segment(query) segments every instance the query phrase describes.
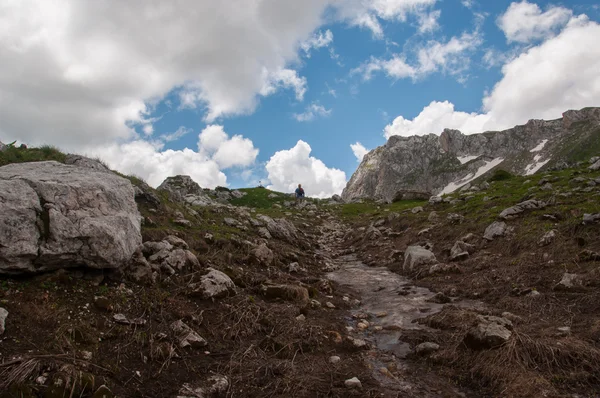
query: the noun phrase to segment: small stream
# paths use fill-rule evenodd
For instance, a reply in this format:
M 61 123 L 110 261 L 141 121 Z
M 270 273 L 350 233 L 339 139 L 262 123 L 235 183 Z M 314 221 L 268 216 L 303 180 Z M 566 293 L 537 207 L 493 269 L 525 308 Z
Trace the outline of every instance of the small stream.
M 327 274 L 327 278 L 353 291 L 360 300 L 360 305 L 351 311 L 353 317 L 348 319 L 348 325 L 355 329 L 350 333 L 353 337 L 363 339 L 369 343 L 372 348 L 367 357 L 374 371 L 373 375 L 384 386 L 400 396 L 431 397 L 464 397 L 469 395 L 458 391 L 455 386 L 431 373 L 426 374 L 416 382 L 411 377 L 404 380 L 385 374 L 379 370 L 393 362 L 400 373 L 410 371 L 408 361 L 404 360 L 411 351 L 409 344 L 402 341 L 403 330 L 432 330 L 414 321 L 441 311 L 445 305 L 428 301 L 436 294 L 427 289 L 413 286 L 407 278 L 392 272 L 384 267 L 367 267 L 353 255 L 344 255 L 333 260 L 340 268 Z M 369 328 L 362 330 L 356 329 L 357 321 L 354 316 L 363 313 L 368 314 Z M 477 301 L 459 301 L 451 304 L 464 307 L 475 308 L 483 305 Z M 377 326 L 381 326 L 383 330 L 375 330 Z

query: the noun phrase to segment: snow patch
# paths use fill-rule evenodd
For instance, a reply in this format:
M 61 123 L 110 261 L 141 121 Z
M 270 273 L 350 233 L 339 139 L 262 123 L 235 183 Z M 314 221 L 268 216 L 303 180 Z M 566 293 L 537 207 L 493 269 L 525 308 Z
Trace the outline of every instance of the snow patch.
M 535 174 L 538 170 L 550 161 L 552 159 L 548 159 L 544 161 L 540 161 L 542 156 L 540 155 L 536 155 L 533 160 L 534 160 L 534 163 L 528 165 L 525 169 L 525 175 L 531 175 Z
M 486 161 L 485 165 L 480 167 L 475 174 L 471 173 L 459 180 L 451 183 L 446 186 L 439 195 L 448 194 L 453 192 L 462 186 L 474 180 L 480 176 L 484 174 L 504 161 L 504 158 L 496 158 L 490 161 Z
M 536 147 L 530 150 L 531 153 L 533 153 L 541 151 L 544 147 L 548 141 L 547 139 L 544 140 L 540 142 Z
M 461 164 L 469 163 L 468 162 L 475 159 L 479 157 L 478 155 L 468 155 L 466 156 L 461 156 L 456 158 L 460 161 Z

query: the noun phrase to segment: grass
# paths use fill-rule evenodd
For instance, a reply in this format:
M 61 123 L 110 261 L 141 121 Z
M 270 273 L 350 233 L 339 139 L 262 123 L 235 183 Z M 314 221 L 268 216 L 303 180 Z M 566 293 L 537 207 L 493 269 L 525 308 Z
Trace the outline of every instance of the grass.
M 6 149 L 0 152 L 0 166 L 2 166 L 13 163 L 33 162 L 42 161 L 48 161 L 52 160 L 64 163 L 67 155 L 56 148 L 51 146 L 43 146 L 35 148 L 18 147 L 10 145 L 8 145 Z
M 243 197 L 231 200 L 230 203 L 235 206 L 244 206 L 259 209 L 270 209 L 276 204 L 282 205 L 286 201 L 293 201 L 294 199 L 292 196 L 284 193 L 274 191 L 264 188 L 244 188 L 238 190 L 247 194 Z M 270 196 L 276 196 L 274 197 L 268 197 Z

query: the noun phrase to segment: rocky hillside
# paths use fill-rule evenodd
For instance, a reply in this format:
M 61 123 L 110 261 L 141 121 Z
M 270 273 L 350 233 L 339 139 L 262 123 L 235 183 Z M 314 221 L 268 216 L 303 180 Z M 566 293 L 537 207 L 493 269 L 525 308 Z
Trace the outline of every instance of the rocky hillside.
M 516 175 L 530 175 L 546 170 L 568 166 L 588 159 L 600 150 L 600 108 L 586 108 L 578 111 L 572 110 L 564 113 L 563 118 L 549 121 L 531 120 L 527 124 L 503 131 L 487 132 L 481 134 L 465 135 L 456 130 L 446 130 L 439 136 L 433 134 L 408 137 L 392 136 L 385 145 L 377 148 L 366 155 L 344 190 L 342 196 L 347 201 L 359 198 L 381 199 L 389 201 L 407 191 L 420 192 L 425 196 L 451 192 L 488 174 L 494 169 L 502 169 Z

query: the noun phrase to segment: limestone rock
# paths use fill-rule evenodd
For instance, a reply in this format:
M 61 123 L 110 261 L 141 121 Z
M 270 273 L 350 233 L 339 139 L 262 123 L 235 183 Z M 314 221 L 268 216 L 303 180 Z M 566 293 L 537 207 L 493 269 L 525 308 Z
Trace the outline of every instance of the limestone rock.
M 360 381 L 357 377 L 353 377 L 353 378 L 345 380 L 345 382 L 344 383 L 347 388 L 352 389 L 361 389 L 362 387 L 362 385 Z
M 546 203 L 536 200 L 528 200 L 506 209 L 501 212 L 499 216 L 500 219 L 506 220 L 514 218 L 520 214 L 527 210 L 542 209 L 546 207 Z
M 495 317 L 478 317 L 479 323 L 472 329 L 468 333 L 465 338 L 466 345 L 473 349 L 487 349 L 499 347 L 507 342 L 513 334 L 508 327 L 512 327 L 512 323 L 506 319 Z
M 199 348 L 204 347 L 208 344 L 206 340 L 193 330 L 186 324 L 182 320 L 178 320 L 171 324 L 171 329 L 176 333 L 179 343 L 179 348 L 185 348 L 189 347 L 194 348 Z
M 274 259 L 274 254 L 272 250 L 264 243 L 263 243 L 253 249 L 252 254 L 253 258 L 260 264 L 268 266 L 271 265 Z
M 418 213 L 423 212 L 423 208 L 422 206 L 418 206 L 413 208 L 412 207 L 411 211 L 413 214 L 417 214 Z
M 462 241 L 456 241 L 451 250 L 450 261 L 461 261 L 469 257 L 469 255 L 475 252 L 475 246 L 469 244 Z
M 596 213 L 594 214 L 584 214 L 583 219 L 583 224 L 589 224 L 600 223 L 600 213 Z
M 545 246 L 549 245 L 554 242 L 556 238 L 557 232 L 556 230 L 552 230 L 547 232 L 542 236 L 538 242 L 539 247 L 540 246 Z
M 3 335 L 6 329 L 6 320 L 9 314 L 7 310 L 1 307 L 0 308 L 0 336 Z
M 212 268 L 208 268 L 208 273 L 202 276 L 200 282 L 196 283 L 190 285 L 191 294 L 195 296 L 199 296 L 205 299 L 214 299 L 226 297 L 235 294 L 235 285 L 231 278 L 224 273 L 218 270 Z
M 418 355 L 428 355 L 438 350 L 439 350 L 440 346 L 438 344 L 430 342 L 425 342 L 420 344 L 415 347 L 415 353 Z
M 112 173 L 50 161 L 14 164 L 0 167 L 0 257 L 0 273 L 34 273 L 63 268 L 83 266 L 94 268 L 118 268 L 126 264 L 141 242 L 141 218 L 134 199 L 134 189 L 129 181 Z
M 483 236 L 485 240 L 491 241 L 498 237 L 504 236 L 505 233 L 507 229 L 507 226 L 505 222 L 503 222 L 495 221 L 487 227 L 485 231 Z
M 176 175 L 178 176 L 169 177 L 156 189 L 168 192 L 170 197 L 174 200 L 182 203 L 186 203 L 193 206 L 206 206 L 215 205 L 216 203 L 196 182 L 192 180 L 190 176 L 182 175 Z
M 582 285 L 583 283 L 583 279 L 580 275 L 576 274 L 568 273 L 564 273 L 561 279 L 555 288 L 560 289 L 566 289 L 566 290 L 574 288 Z
M 408 271 L 412 271 L 417 269 L 425 265 L 429 265 L 437 263 L 435 255 L 430 251 L 420 246 L 409 246 L 406 250 L 404 254 L 404 259 L 403 270 Z
M 270 233 L 267 228 L 263 227 L 259 227 L 258 230 L 258 235 L 263 238 L 266 239 L 272 239 L 272 235 Z
M 589 169 L 593 171 L 600 170 L 600 160 L 595 160 L 597 161 L 590 166 L 589 165 Z

